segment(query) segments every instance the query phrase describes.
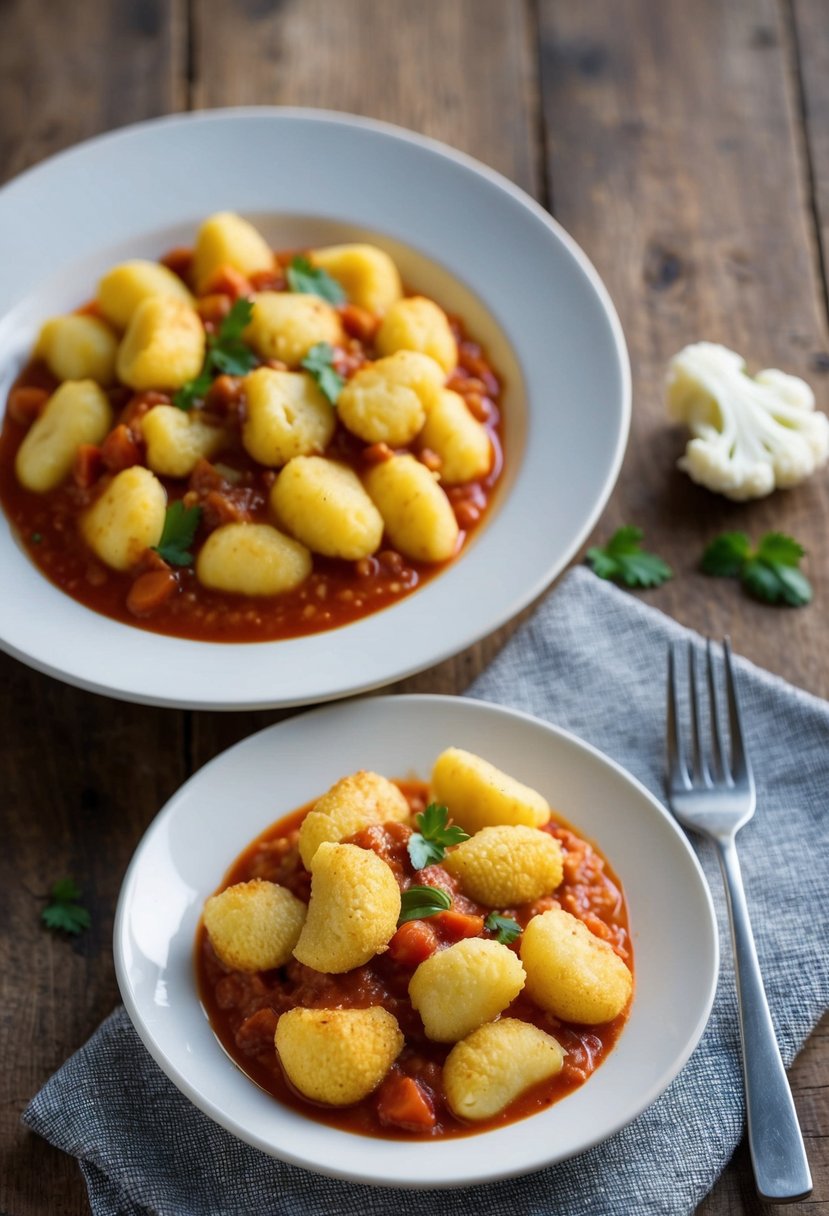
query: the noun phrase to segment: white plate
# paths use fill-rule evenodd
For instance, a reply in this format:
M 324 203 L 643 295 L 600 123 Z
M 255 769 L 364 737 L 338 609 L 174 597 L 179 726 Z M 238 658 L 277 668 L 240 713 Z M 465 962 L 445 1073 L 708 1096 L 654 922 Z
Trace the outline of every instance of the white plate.
M 627 438 L 630 409 L 629 365 L 621 329 L 604 287 L 582 252 L 543 210 L 508 180 L 449 148 L 384 124 L 316 111 L 254 109 L 187 115 L 141 124 L 88 142 L 29 171 L 0 191 L 0 397 L 3 401 L 43 319 L 88 299 L 104 269 L 129 256 L 157 257 L 174 245 L 192 242 L 200 219 L 217 209 L 234 209 L 253 219 L 277 247 L 369 237 L 397 257 L 406 281 L 462 315 L 506 377 L 506 471 L 490 519 L 459 561 L 421 590 L 395 607 L 331 632 L 289 641 L 236 645 L 183 641 L 133 628 L 91 612 L 49 583 L 18 547 L 5 521 L 0 521 L 0 561 L 10 593 L 0 598 L 0 646 L 25 662 L 73 684 L 132 701 L 185 707 L 235 709 L 303 704 L 373 688 L 435 664 L 500 626 L 538 595 L 577 550 L 596 520 L 615 482 Z
M 520 1174 L 577 1154 L 614 1133 L 653 1102 L 680 1070 L 702 1035 L 714 995 L 718 966 L 718 938 L 711 897 L 698 863 L 682 832 L 658 802 L 623 769 L 577 738 L 529 716 L 465 698 L 405 696 L 372 698 L 308 713 L 264 730 L 225 752 L 192 777 L 158 815 L 142 841 L 125 878 L 116 915 L 114 945 L 117 977 L 127 1010 L 147 1048 L 175 1084 L 208 1115 L 242 1139 L 272 1155 L 321 1173 L 367 1183 L 416 1187 L 467 1185 Z M 299 1115 L 262 1091 L 235 1066 L 217 1042 L 199 1002 L 193 963 L 194 937 L 203 903 L 241 850 L 269 824 L 318 795 L 344 774 L 365 767 L 396 777 L 427 776 L 438 753 L 451 744 L 471 749 L 547 795 L 555 809 L 602 849 L 621 880 L 628 899 L 635 960 L 635 997 L 628 1023 L 608 1059 L 585 1085 L 545 1112 L 494 1131 L 435 1143 L 374 1139 L 347 1133 Z

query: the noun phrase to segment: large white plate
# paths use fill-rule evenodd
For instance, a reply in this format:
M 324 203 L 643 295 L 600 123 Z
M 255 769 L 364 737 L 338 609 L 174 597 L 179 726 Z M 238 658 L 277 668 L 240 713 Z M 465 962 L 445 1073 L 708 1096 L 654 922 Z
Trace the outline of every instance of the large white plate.
M 151 1054 L 185 1095 L 217 1122 L 264 1152 L 321 1173 L 369 1183 L 419 1187 L 471 1184 L 518 1174 L 570 1157 L 611 1135 L 647 1107 L 674 1078 L 698 1042 L 712 1005 L 718 966 L 718 938 L 710 894 L 697 861 L 682 832 L 654 798 L 623 769 L 577 738 L 527 715 L 464 698 L 402 697 L 371 698 L 302 715 L 256 734 L 218 757 L 189 780 L 158 815 L 140 844 L 124 882 L 116 915 L 114 945 L 118 982 L 129 1015 Z M 630 1018 L 615 1049 L 588 1083 L 545 1112 L 495 1131 L 439 1143 L 371 1139 L 336 1130 L 285 1108 L 241 1073 L 217 1043 L 198 999 L 192 948 L 202 905 L 243 847 L 273 821 L 320 794 L 343 774 L 365 767 L 396 777 L 428 776 L 436 755 L 449 744 L 471 749 L 544 793 L 558 812 L 601 847 L 621 880 L 628 899 L 635 958 L 635 996 Z
M 89 297 L 98 278 L 114 261 L 132 256 L 155 257 L 176 244 L 191 243 L 200 219 L 218 209 L 236 209 L 254 220 L 277 247 L 370 237 L 397 257 L 406 281 L 464 316 L 506 378 L 506 473 L 490 520 L 460 560 L 414 596 L 386 611 L 331 632 L 291 641 L 235 645 L 182 641 L 126 626 L 88 610 L 50 584 L 21 551 L 5 521 L 0 521 L 0 559 L 7 593 L 0 598 L 0 646 L 32 666 L 80 686 L 132 701 L 186 707 L 238 709 L 309 703 L 379 686 L 441 661 L 501 625 L 531 601 L 564 566 L 591 530 L 615 482 L 629 429 L 629 365 L 620 326 L 604 287 L 586 257 L 548 214 L 505 178 L 447 147 L 378 122 L 315 111 L 254 109 L 180 116 L 142 124 L 87 142 L 24 174 L 0 192 L 0 397 L 4 399 L 42 320 Z

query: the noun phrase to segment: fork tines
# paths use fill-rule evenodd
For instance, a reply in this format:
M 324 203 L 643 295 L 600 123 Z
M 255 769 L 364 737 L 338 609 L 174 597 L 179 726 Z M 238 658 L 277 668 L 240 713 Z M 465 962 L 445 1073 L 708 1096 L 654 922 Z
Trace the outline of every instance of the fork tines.
M 703 693 L 698 672 L 697 651 L 692 641 L 670 643 L 668 659 L 668 767 L 671 786 L 713 788 L 717 785 L 735 786 L 750 781 L 750 770 L 744 744 L 741 716 L 736 694 L 730 641 L 726 638 L 722 643 L 725 691 L 730 749 L 725 728 L 726 713 L 721 712 L 717 686 L 716 660 L 711 639 L 706 639 L 707 696 Z M 690 719 L 690 753 L 685 741 L 689 734 L 683 727 L 682 689 L 685 689 Z

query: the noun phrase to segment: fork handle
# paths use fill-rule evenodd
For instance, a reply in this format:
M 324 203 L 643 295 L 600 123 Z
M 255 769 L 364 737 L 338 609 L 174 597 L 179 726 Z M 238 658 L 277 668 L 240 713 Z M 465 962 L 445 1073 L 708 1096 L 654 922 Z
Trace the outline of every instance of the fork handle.
M 762 1199 L 774 1203 L 797 1202 L 812 1192 L 812 1178 L 789 1084 L 781 1058 L 762 980 L 734 838 L 717 839 L 719 859 L 725 883 L 733 944 L 746 1101 L 749 1145 L 757 1189 Z

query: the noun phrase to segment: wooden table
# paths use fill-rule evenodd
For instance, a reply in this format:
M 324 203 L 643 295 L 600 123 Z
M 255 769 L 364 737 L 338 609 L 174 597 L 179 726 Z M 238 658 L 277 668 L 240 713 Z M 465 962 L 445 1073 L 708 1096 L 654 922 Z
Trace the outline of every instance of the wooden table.
M 71 7 L 58 0 L 5 0 L 0 9 L 0 173 L 7 178 L 60 149 L 108 128 L 184 109 L 265 103 L 316 106 L 376 116 L 447 141 L 503 172 L 547 206 L 593 258 L 619 310 L 633 360 L 634 412 L 630 446 L 617 489 L 595 536 L 604 539 L 622 522 L 644 526 L 648 543 L 675 566 L 677 577 L 647 599 L 686 624 L 717 636 L 729 631 L 739 652 L 814 693 L 829 697 L 829 649 L 824 642 L 829 586 L 829 494 L 825 472 L 797 490 L 748 506 L 736 506 L 696 488 L 673 467 L 684 440 L 663 418 L 662 383 L 667 358 L 691 339 L 712 338 L 742 351 L 753 366 L 779 366 L 808 378 L 825 407 L 829 401 L 826 249 L 829 238 L 829 15 L 825 0 L 373 0 L 87 0 Z M 189 774 L 226 746 L 282 715 L 184 713 L 120 704 L 61 685 L 2 656 L 0 781 L 4 794 L 0 889 L 3 936 L 0 946 L 0 1212 L 23 1216 L 89 1212 L 76 1163 L 19 1128 L 20 1111 L 42 1083 L 89 1035 L 118 1001 L 111 956 L 112 915 L 122 875 L 138 839 L 163 802 Z M 729 582 L 708 580 L 694 569 L 704 540 L 726 528 L 788 531 L 805 543 L 816 602 L 806 610 L 776 610 L 751 603 Z M 829 1021 L 823 1021 L 791 1073 L 815 1178 L 815 1196 L 791 1212 L 829 1213 Z M 94 915 L 91 931 L 73 943 L 51 936 L 38 925 L 44 890 L 66 873 L 79 879 Z M 455 659 L 404 683 L 400 690 L 460 693 L 500 649 L 515 623 Z M 747 1152 L 743 1147 L 699 1212 L 712 1216 L 757 1211 Z

